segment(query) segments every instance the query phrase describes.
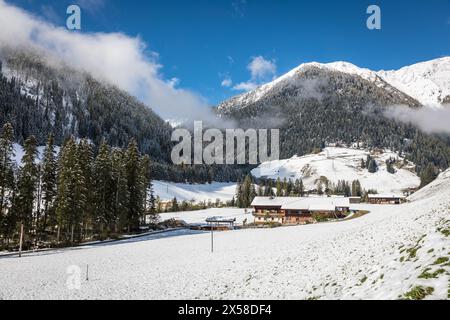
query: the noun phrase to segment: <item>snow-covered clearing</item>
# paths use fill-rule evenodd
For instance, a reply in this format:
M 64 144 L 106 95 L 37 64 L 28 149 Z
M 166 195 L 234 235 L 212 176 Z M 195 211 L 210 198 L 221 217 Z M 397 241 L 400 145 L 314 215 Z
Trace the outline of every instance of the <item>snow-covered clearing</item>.
M 236 183 L 222 183 L 214 182 L 210 184 L 190 184 L 174 183 L 158 181 L 154 181 L 154 187 L 155 195 L 160 197 L 163 200 L 171 200 L 176 197 L 178 201 L 190 201 L 194 200 L 194 202 L 207 201 L 212 201 L 213 203 L 218 199 L 222 202 L 231 201 L 236 192 Z
M 450 206 L 450 171 L 447 171 L 434 183 L 411 198 L 413 202 L 398 206 L 361 205 L 372 212 L 360 218 L 341 222 L 272 229 L 254 229 L 215 233 L 215 254 L 210 254 L 210 234 L 204 233 L 143 241 L 127 241 L 110 245 L 98 246 L 28 255 L 21 259 L 13 257 L 0 259 L 0 299 L 64 299 L 162 299 L 192 298 L 199 299 L 221 298 L 254 299 L 270 298 L 281 299 L 328 298 L 351 299 L 397 299 L 416 285 L 434 288 L 434 293 L 426 298 L 447 299 L 449 282 L 448 265 L 432 265 L 437 258 L 449 257 L 449 241 L 440 228 L 449 228 Z M 81 268 L 81 289 L 70 291 L 66 283 L 70 278 L 66 272 L 74 264 Z M 431 268 L 430 273 L 443 269 L 435 279 L 418 279 L 426 268 Z M 84 270 L 89 263 L 90 281 L 85 281 Z
M 413 171 L 414 165 L 409 163 L 403 167 L 399 168 L 395 166 L 396 172 L 393 174 L 387 172 L 386 161 L 390 158 L 398 159 L 403 166 L 403 159 L 393 152 L 387 151 L 380 153 L 372 153 L 371 155 L 376 161 L 379 167 L 378 173 L 369 173 L 367 169 L 361 169 L 361 160 L 365 160 L 370 151 L 349 148 L 329 147 L 319 153 L 300 157 L 294 157 L 290 159 L 267 162 L 262 164 L 251 172 L 256 177 L 265 177 L 275 179 L 279 178 L 294 179 L 298 179 L 302 178 L 305 185 L 308 189 L 315 189 L 318 183 L 322 177 L 326 177 L 329 181 L 336 183 L 340 180 L 344 180 L 348 181 L 359 180 L 363 188 L 367 189 L 376 189 L 379 193 L 402 194 L 403 189 L 414 188 L 420 186 L 420 179 Z

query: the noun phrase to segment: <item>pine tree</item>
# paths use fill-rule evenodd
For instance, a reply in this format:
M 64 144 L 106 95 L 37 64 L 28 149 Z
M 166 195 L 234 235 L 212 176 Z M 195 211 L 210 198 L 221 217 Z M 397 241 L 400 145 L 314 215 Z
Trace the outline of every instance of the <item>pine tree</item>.
M 278 177 L 276 181 L 276 196 L 279 197 L 283 196 L 283 191 L 281 179 Z
M 150 182 L 149 191 L 149 199 L 148 203 L 149 203 L 148 213 L 150 216 L 150 218 L 153 223 L 157 222 L 158 218 L 158 216 L 156 208 L 156 200 L 154 192 L 153 184 L 154 183 Z
M 369 173 L 376 173 L 378 169 L 378 167 L 376 161 L 373 159 L 372 158 L 369 162 L 368 169 Z
M 248 208 L 256 195 L 256 191 L 253 184 L 252 177 L 249 175 L 247 175 L 244 180 L 244 182 L 242 188 L 242 202 L 241 206 L 244 208 Z
M 176 196 L 172 201 L 172 210 L 170 211 L 174 212 L 178 212 L 179 211 L 179 207 L 178 202 Z
M 438 171 L 436 167 L 433 164 L 429 163 L 422 172 L 420 176 L 421 180 L 421 184 L 420 186 L 421 188 L 424 187 L 432 182 L 436 179 L 438 175 Z
M 141 220 L 144 225 L 146 218 L 145 220 L 146 215 L 150 214 L 150 205 L 149 201 L 150 191 L 150 187 L 152 186 L 151 173 L 151 161 L 149 155 L 144 155 L 140 160 L 140 179 L 141 183 L 140 190 L 142 206 L 142 215 Z
M 240 208 L 243 207 L 243 200 L 242 195 L 243 197 L 242 189 L 242 185 L 241 180 L 238 180 L 236 187 L 236 206 Z
M 47 226 L 48 223 L 56 225 L 56 220 L 54 208 L 54 202 L 56 197 L 57 187 L 57 163 L 54 145 L 54 140 L 53 135 L 50 135 L 48 139 L 46 147 L 44 153 L 42 164 L 42 183 L 41 181 L 42 189 L 43 213 L 43 220 L 40 229 L 45 233 Z
M 94 194 L 95 194 L 93 186 L 94 181 L 93 178 L 93 164 L 94 160 L 92 144 L 86 140 L 81 140 L 77 147 L 77 161 L 80 172 L 77 188 L 78 192 L 78 207 L 82 215 L 81 219 L 82 219 L 80 227 L 80 234 L 83 234 L 83 238 L 86 238 L 89 226 L 92 226 L 94 219 L 94 210 L 93 206 L 94 200 Z
M 3 126 L 2 133 L 0 137 L 0 237 L 3 233 L 3 238 L 8 238 L 7 233 L 8 225 L 8 221 L 11 221 L 11 217 L 7 217 L 8 214 L 12 215 L 9 209 L 11 205 L 12 197 L 15 186 L 15 179 L 14 170 L 15 166 L 14 161 L 14 149 L 13 145 L 14 133 L 12 125 L 8 123 Z
M 58 165 L 58 184 L 56 202 L 56 214 L 58 226 L 58 232 L 57 241 L 61 240 L 59 234 L 63 232 L 64 240 L 72 242 L 74 241 L 74 232 L 76 227 L 80 225 L 82 214 L 79 209 L 79 186 L 82 173 L 77 160 L 77 146 L 73 138 L 68 138 L 61 149 Z
M 34 136 L 30 136 L 24 143 L 24 155 L 22 159 L 22 166 L 19 172 L 17 191 L 14 208 L 18 218 L 18 223 L 23 224 L 25 234 L 30 234 L 33 230 L 34 206 L 36 197 L 38 178 L 38 168 L 36 164 L 37 152 L 37 143 Z
M 352 196 L 357 197 L 361 197 L 362 195 L 362 190 L 361 185 L 359 181 L 360 180 L 356 180 L 352 182 L 352 190 L 351 192 Z
M 116 199 L 114 189 L 112 173 L 111 152 L 109 147 L 104 140 L 102 141 L 96 158 L 94 164 L 94 181 L 95 189 L 94 191 L 95 215 L 94 219 L 98 229 L 102 235 L 102 237 L 107 236 L 111 231 L 116 222 L 113 213 L 113 206 Z
M 113 215 L 118 222 L 117 225 L 121 232 L 124 228 L 128 228 L 128 218 L 129 214 L 128 209 L 129 197 L 125 163 L 125 155 L 123 151 L 119 149 L 113 149 L 112 154 L 112 168 L 113 190 L 114 195 L 113 208 Z
M 142 184 L 140 172 L 140 159 L 137 144 L 133 139 L 130 143 L 127 149 L 125 158 L 125 163 L 127 182 L 127 187 L 129 196 L 128 207 L 128 227 L 129 231 L 138 229 L 139 225 L 139 219 L 142 214 L 142 190 L 141 186 Z

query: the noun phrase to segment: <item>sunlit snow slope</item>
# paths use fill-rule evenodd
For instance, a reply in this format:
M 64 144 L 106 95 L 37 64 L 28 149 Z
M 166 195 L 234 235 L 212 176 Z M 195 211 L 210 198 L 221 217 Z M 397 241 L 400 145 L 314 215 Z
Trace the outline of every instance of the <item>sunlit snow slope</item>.
M 372 152 L 371 154 L 376 161 L 379 167 L 378 172 L 374 173 L 369 173 L 368 169 L 362 169 L 361 164 L 361 160 L 366 161 L 367 156 L 371 152 L 364 150 L 346 148 L 328 147 L 318 154 L 307 155 L 300 157 L 294 157 L 290 159 L 264 163 L 252 171 L 252 174 L 257 177 L 265 177 L 273 179 L 281 178 L 282 179 L 298 179 L 302 178 L 307 189 L 315 189 L 318 183 L 322 177 L 326 177 L 329 181 L 336 183 L 340 180 L 350 181 L 359 180 L 363 188 L 367 189 L 375 189 L 380 193 L 388 193 L 401 194 L 403 190 L 410 188 L 415 188 L 419 186 L 420 180 L 414 172 L 414 166 L 410 163 L 404 163 L 402 158 L 395 153 L 387 151 L 382 152 Z M 386 169 L 386 160 L 390 158 L 399 159 L 395 166 L 395 174 L 388 173 Z

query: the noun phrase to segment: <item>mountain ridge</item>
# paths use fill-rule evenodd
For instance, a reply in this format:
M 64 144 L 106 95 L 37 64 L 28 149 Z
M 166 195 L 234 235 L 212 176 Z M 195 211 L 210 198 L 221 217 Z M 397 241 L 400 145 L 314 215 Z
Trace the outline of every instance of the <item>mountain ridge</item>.
M 331 71 L 335 71 L 358 76 L 388 90 L 389 86 L 409 96 L 424 105 L 434 107 L 439 107 L 444 103 L 450 103 L 450 57 L 444 57 L 428 61 L 421 62 L 395 70 L 386 71 L 382 70 L 378 71 L 374 71 L 367 68 L 362 68 L 348 62 L 342 61 L 327 63 L 312 62 L 304 63 L 268 83 L 264 84 L 253 90 L 231 98 L 218 105 L 219 110 L 226 108 L 228 101 L 235 100 L 235 102 L 244 104 L 257 102 L 266 94 L 275 87 L 285 82 L 290 81 L 297 75 L 303 72 L 309 68 L 317 68 Z

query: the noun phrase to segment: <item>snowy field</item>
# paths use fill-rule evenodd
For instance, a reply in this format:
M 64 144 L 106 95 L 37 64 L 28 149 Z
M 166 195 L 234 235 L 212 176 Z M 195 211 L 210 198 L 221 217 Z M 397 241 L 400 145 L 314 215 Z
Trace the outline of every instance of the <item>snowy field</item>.
M 449 258 L 449 241 L 438 228 L 449 227 L 450 209 L 450 170 L 436 181 L 412 197 L 412 202 L 398 206 L 366 206 L 372 213 L 357 219 L 341 222 L 272 229 L 255 229 L 216 233 L 214 255 L 210 251 L 210 237 L 208 233 L 191 234 L 150 239 L 130 240 L 114 244 L 27 255 L 21 259 L 13 257 L 0 258 L 0 299 L 238 299 L 306 299 L 310 298 L 357 299 L 397 299 L 417 285 L 432 287 L 435 291 L 426 299 L 447 299 L 449 285 L 448 266 L 432 264 L 439 258 Z M 73 270 L 73 265 L 81 268 L 81 288 L 75 289 L 67 285 L 68 279 L 73 279 L 66 273 Z M 418 279 L 427 267 L 431 273 L 440 269 L 446 270 L 432 279 Z M 90 281 L 85 280 L 85 265 L 89 265 Z
M 166 220 L 171 219 L 182 220 L 189 224 L 197 225 L 198 224 L 205 224 L 205 219 L 212 217 L 221 217 L 229 219 L 236 219 L 236 225 L 242 225 L 244 220 L 247 220 L 247 223 L 251 223 L 254 222 L 254 217 L 253 217 L 250 209 L 246 211 L 245 209 L 231 208 L 212 208 L 210 209 L 202 210 L 185 212 L 165 213 L 161 214 L 161 220 Z
M 215 202 L 217 198 L 222 202 L 231 201 L 236 192 L 236 183 L 222 183 L 214 182 L 210 184 L 190 184 L 174 183 L 158 181 L 154 181 L 154 186 L 155 196 L 159 196 L 163 200 L 171 200 L 176 197 L 178 201 L 190 201 L 195 200 L 195 202 L 206 201 L 211 200 L 209 201 Z
M 363 188 L 368 189 L 376 189 L 379 193 L 402 194 L 402 190 L 409 188 L 417 188 L 420 184 L 420 180 L 418 176 L 413 173 L 413 165 L 410 163 L 402 169 L 396 168 L 396 174 L 387 173 L 385 161 L 391 157 L 396 159 L 403 160 L 395 153 L 387 151 L 381 154 L 372 155 L 377 162 L 379 169 L 377 173 L 369 173 L 367 169 L 361 169 L 361 159 L 365 160 L 369 152 L 364 150 L 345 148 L 329 147 L 324 149 L 321 153 L 291 158 L 291 159 L 275 161 L 264 163 L 251 172 L 256 177 L 266 177 L 274 179 L 278 178 L 297 179 L 302 178 L 305 185 L 308 189 L 315 189 L 320 178 L 324 177 L 336 184 L 340 180 L 344 180 L 348 181 L 359 180 Z

